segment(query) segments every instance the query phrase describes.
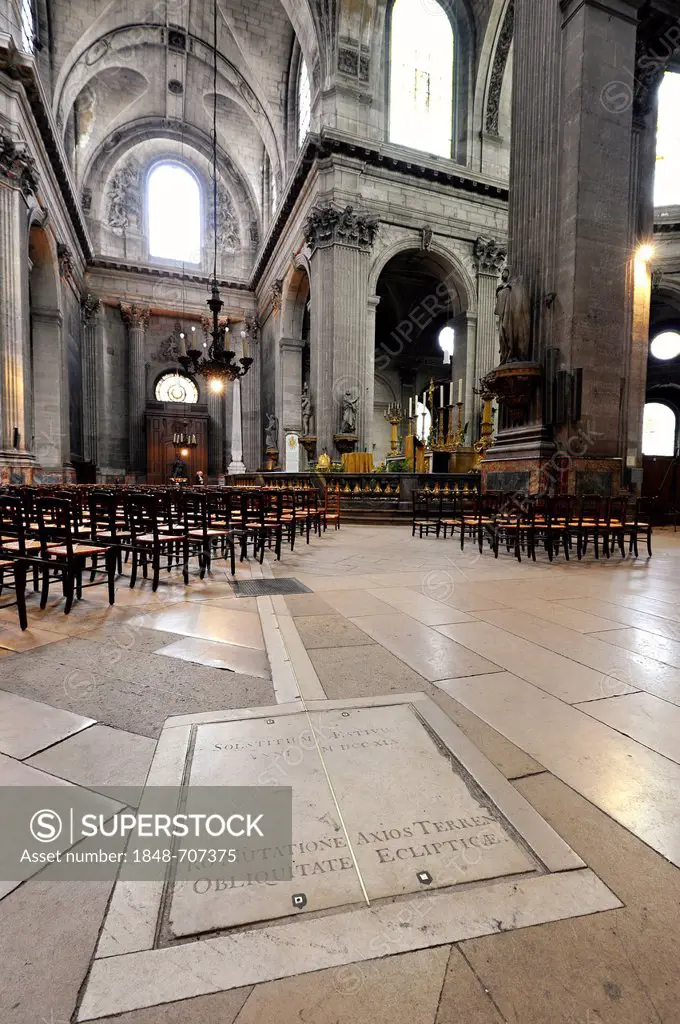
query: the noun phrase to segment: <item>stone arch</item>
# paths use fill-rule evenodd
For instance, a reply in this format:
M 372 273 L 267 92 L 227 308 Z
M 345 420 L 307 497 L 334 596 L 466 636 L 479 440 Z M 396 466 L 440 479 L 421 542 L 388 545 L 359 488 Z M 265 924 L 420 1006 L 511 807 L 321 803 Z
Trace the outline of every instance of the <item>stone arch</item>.
M 442 281 L 446 283 L 450 299 L 459 298 L 467 313 L 477 314 L 477 298 L 476 285 L 461 256 L 434 238 L 428 250 L 423 250 L 431 259 L 432 263 L 438 265 L 444 274 Z M 375 294 L 380 276 L 389 262 L 400 253 L 419 249 L 419 241 L 411 234 L 400 239 L 381 251 L 376 257 L 369 273 L 369 295 Z
M 65 354 L 63 350 L 63 327 L 61 280 L 55 239 L 39 220 L 34 222 L 29 231 L 29 250 L 30 264 L 29 281 L 31 420 L 34 453 L 42 470 L 60 480 L 70 453 L 69 393 Z
M 282 296 L 281 333 L 283 337 L 296 338 L 301 338 L 305 311 L 311 295 L 311 281 L 307 266 L 302 262 L 296 262 L 289 272 L 283 283 Z

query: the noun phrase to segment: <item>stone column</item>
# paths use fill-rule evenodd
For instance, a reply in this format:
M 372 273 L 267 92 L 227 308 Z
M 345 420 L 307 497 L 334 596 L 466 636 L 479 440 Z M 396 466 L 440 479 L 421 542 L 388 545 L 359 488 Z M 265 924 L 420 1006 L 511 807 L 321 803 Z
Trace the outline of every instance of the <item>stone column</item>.
M 368 296 L 366 324 L 366 370 L 367 392 L 365 428 L 365 446 L 367 451 L 373 452 L 375 441 L 373 430 L 375 398 L 375 342 L 377 309 L 380 302 L 380 295 Z
M 477 352 L 478 320 L 476 314 L 465 313 L 466 325 L 466 356 L 464 390 L 463 424 L 468 423 L 467 443 L 470 444 L 477 439 L 479 431 L 477 408 L 477 403 L 479 396 L 475 395 L 474 390 L 476 385 L 475 370 L 477 359 Z
M 63 329 L 62 314 L 57 310 L 32 308 L 31 315 L 33 342 L 33 418 L 34 452 L 45 480 L 52 479 L 61 481 L 70 468 L 69 380 Z
M 617 102 L 617 88 L 635 66 L 638 10 L 644 0 L 516 0 L 513 76 L 513 101 L 508 260 L 512 277 L 524 276 L 531 300 L 531 358 L 546 370 L 584 371 L 581 420 L 572 423 L 570 408 L 558 423 L 543 398 L 553 379 L 545 379 L 521 426 L 502 428 L 488 461 L 525 461 L 533 490 L 545 484 L 538 478 L 555 451 L 555 442 L 564 444 L 581 430 L 589 440 L 580 446 L 584 460 L 598 460 L 597 472 L 618 472 L 623 443 L 621 431 L 621 378 L 630 345 L 630 298 L 627 284 L 631 265 L 630 206 L 637 201 L 631 189 L 632 104 Z
M 228 468 L 228 475 L 239 475 L 246 473 L 246 467 L 243 461 L 242 409 L 241 402 L 241 380 L 237 379 L 231 384 L 232 396 L 231 450 L 231 461 Z
M 83 330 L 82 339 L 83 420 L 84 459 L 96 466 L 98 462 L 98 421 L 97 416 L 98 362 L 97 355 L 100 342 L 100 331 L 102 306 L 100 300 L 95 296 L 87 294 L 81 305 Z
M 474 387 L 478 386 L 480 380 L 498 365 L 499 361 L 498 335 L 495 312 L 496 302 L 496 290 L 498 286 L 500 271 L 507 257 L 507 248 L 493 239 L 480 237 L 475 242 L 474 255 L 477 265 L 477 289 L 478 309 L 476 351 L 474 371 Z M 479 395 L 473 395 L 472 417 L 474 424 L 478 422 L 482 405 Z
M 374 347 L 374 334 L 368 339 L 368 282 L 370 254 L 378 227 L 377 218 L 356 214 L 350 206 L 341 212 L 328 205 L 313 208 L 306 226 L 306 240 L 311 252 L 311 388 L 315 404 L 319 453 L 325 448 L 332 454 L 334 450 L 333 436 L 341 429 L 343 396 L 348 389 L 358 399 L 356 432 L 359 438 L 357 449 L 364 450 L 369 441 L 370 425 L 372 420 L 373 364 L 368 351 Z
M 15 142 L 4 130 L 0 130 L 0 306 L 0 363 L 1 405 L 0 465 L 12 469 L 26 479 L 35 460 L 29 449 L 31 444 L 29 411 L 30 371 L 28 308 L 27 202 L 38 187 L 34 161 L 24 144 Z
M 128 361 L 129 373 L 128 392 L 129 472 L 140 477 L 144 476 L 146 471 L 146 446 L 144 417 L 146 406 L 146 365 L 145 342 L 151 309 L 147 306 L 121 302 L 120 307 L 122 318 L 127 327 L 129 348 Z
M 207 407 L 209 416 L 208 435 L 208 473 L 211 478 L 215 478 L 219 482 L 219 477 L 224 477 L 224 419 L 225 397 L 224 393 L 215 393 L 208 387 L 207 398 Z

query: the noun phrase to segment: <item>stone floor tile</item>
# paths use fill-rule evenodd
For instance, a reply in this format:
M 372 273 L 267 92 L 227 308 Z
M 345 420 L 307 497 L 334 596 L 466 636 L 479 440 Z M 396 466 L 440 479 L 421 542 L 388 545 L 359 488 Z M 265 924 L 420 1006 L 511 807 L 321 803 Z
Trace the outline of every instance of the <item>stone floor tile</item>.
M 373 596 L 409 616 L 426 625 L 436 625 L 448 623 L 472 621 L 467 614 L 431 598 L 424 593 L 404 587 L 385 588 L 368 592 Z M 352 615 L 360 615 L 355 610 Z
M 259 985 L 253 989 L 238 1018 L 238 1024 L 261 1024 L 265 1021 L 275 1021 L 279 1024 L 298 1024 L 305 1021 L 315 1024 L 434 1024 L 450 947 L 440 947 L 346 966 Z
M 345 697 L 381 695 L 385 694 L 422 691 L 426 685 L 424 679 L 382 646 L 370 646 L 318 649 L 310 651 L 309 655 L 320 681 L 329 699 L 337 699 Z
M 680 708 L 645 692 L 638 693 L 588 702 L 576 706 L 590 716 L 672 760 L 680 764 Z
M 271 680 L 271 672 L 267 656 L 264 651 L 229 643 L 211 641 L 190 637 L 181 639 L 156 651 L 163 656 L 180 659 L 202 665 Z
M 488 673 L 500 669 L 494 664 L 442 635 L 433 628 L 424 625 L 404 614 L 395 611 L 392 615 L 362 616 L 351 620 L 376 641 L 391 651 L 414 670 L 430 681 L 452 677 Z
M 327 598 L 323 598 L 315 594 L 304 594 L 299 594 L 285 595 L 284 600 L 289 612 L 293 616 L 302 616 L 333 615 L 334 608 Z
M 86 729 L 93 724 L 93 719 L 82 717 L 46 704 L 21 697 L 0 689 L 0 752 L 18 759 L 23 759 L 72 735 Z
M 500 1015 L 489 996 L 458 948 L 454 946 L 451 949 L 434 1024 L 456 1024 L 460 1021 L 466 1024 L 504 1024 L 504 1019 Z
M 373 644 L 372 638 L 347 618 L 341 615 L 331 615 L 324 616 L 320 615 L 299 616 L 295 618 L 295 624 L 303 643 L 307 649 L 329 648 L 368 645 Z
M 98 1024 L 234 1024 L 242 1009 L 252 989 L 245 988 L 227 991 L 177 1002 L 165 1003 L 155 1007 L 138 1010 L 111 1017 L 100 1018 Z
M 258 613 L 225 610 L 211 605 L 205 602 L 183 602 L 166 611 L 155 614 L 148 614 L 132 620 L 132 624 L 151 629 L 162 630 L 202 639 L 234 644 L 264 651 L 264 643 Z
M 139 786 L 144 784 L 156 745 L 153 739 L 101 725 L 94 725 L 88 730 L 57 744 L 49 749 L 27 760 L 27 764 L 79 785 L 95 789 L 104 786 Z

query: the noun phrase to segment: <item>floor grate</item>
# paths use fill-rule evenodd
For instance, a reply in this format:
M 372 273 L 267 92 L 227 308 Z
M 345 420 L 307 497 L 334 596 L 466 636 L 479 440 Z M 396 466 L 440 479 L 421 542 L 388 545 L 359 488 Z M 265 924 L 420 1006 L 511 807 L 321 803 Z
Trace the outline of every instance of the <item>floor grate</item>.
M 233 580 L 229 581 L 235 595 L 239 597 L 256 597 L 308 593 L 312 592 L 307 586 L 292 578 L 279 578 L 277 579 L 243 580 Z

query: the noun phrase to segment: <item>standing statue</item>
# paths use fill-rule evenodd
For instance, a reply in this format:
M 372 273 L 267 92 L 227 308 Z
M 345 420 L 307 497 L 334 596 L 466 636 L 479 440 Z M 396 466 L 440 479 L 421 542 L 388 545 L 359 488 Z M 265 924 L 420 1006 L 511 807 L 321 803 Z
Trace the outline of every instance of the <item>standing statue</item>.
M 267 423 L 265 427 L 265 447 L 269 449 L 278 450 L 278 421 L 277 417 L 271 414 L 267 414 Z
M 344 394 L 342 412 L 342 420 L 341 433 L 350 435 L 355 434 L 356 430 L 358 397 L 353 397 L 351 390 L 347 390 Z
M 522 361 L 528 359 L 530 349 L 531 309 L 526 280 L 522 277 L 510 278 L 510 269 L 505 267 L 501 276 L 501 284 L 496 291 L 497 297 L 495 313 L 498 318 L 499 345 L 500 351 L 500 363 L 504 364 L 513 361 Z
M 301 400 L 302 424 L 302 428 L 303 436 L 312 436 L 313 432 L 313 422 L 314 410 L 308 383 L 304 382 Z

